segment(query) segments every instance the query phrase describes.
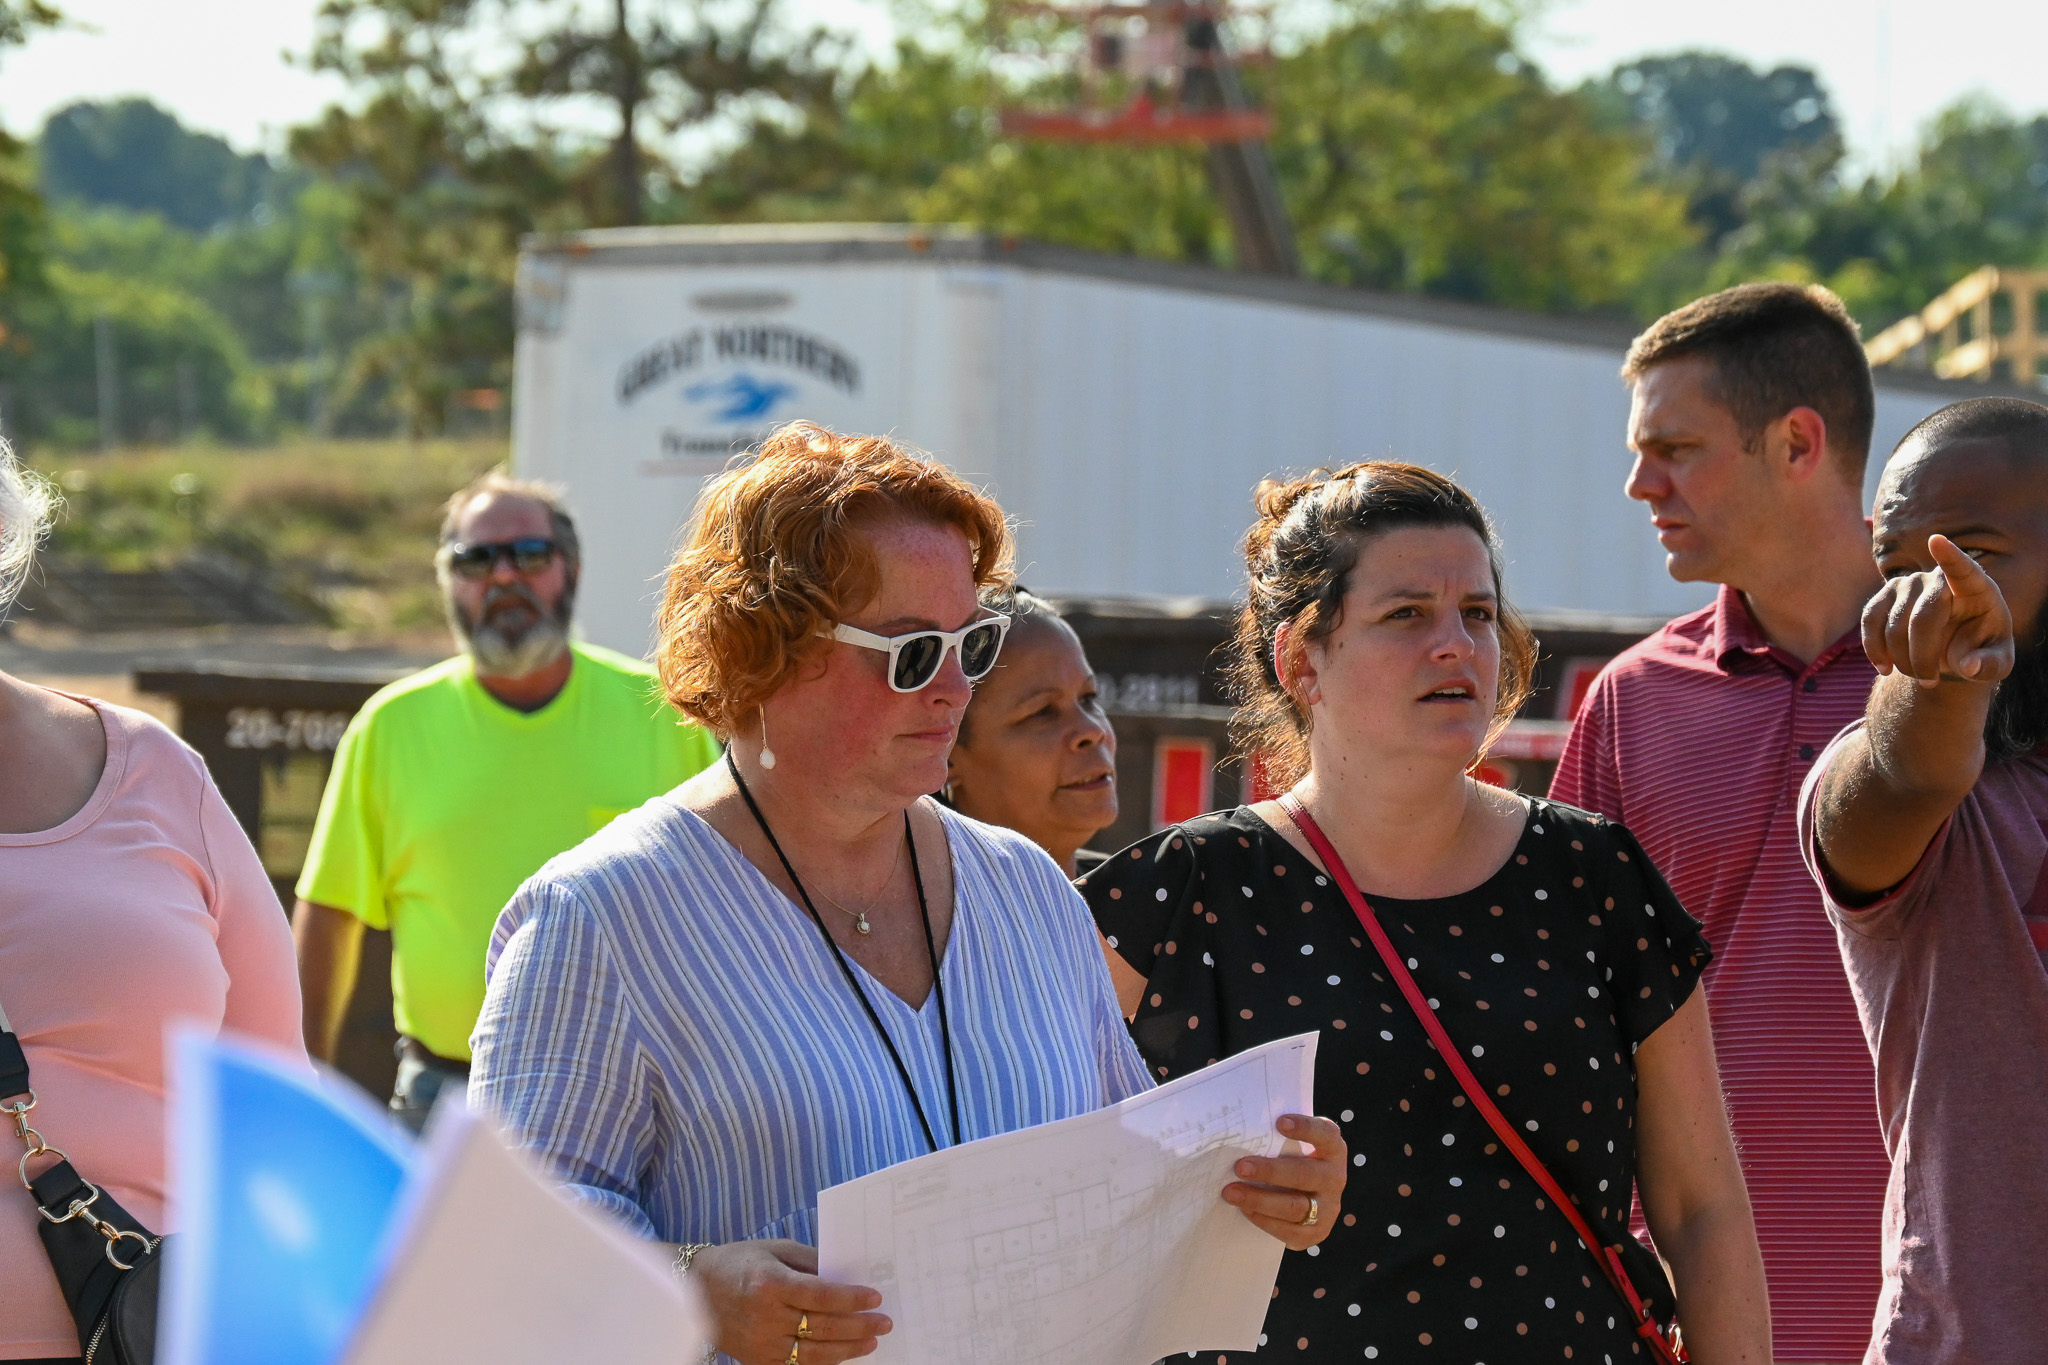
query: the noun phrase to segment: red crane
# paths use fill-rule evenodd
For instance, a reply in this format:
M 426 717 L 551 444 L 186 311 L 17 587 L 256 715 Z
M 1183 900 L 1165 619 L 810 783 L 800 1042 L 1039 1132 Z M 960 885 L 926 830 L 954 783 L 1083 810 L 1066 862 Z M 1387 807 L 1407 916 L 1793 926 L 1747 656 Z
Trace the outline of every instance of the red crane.
M 1300 271 L 1296 248 L 1265 142 L 1274 127 L 1271 114 L 1251 104 L 1238 78 L 1239 65 L 1269 59 L 1263 47 L 1232 53 L 1225 46 L 1225 29 L 1231 18 L 1259 13 L 1221 0 L 1167 0 L 1161 3 L 1063 4 L 1020 0 L 1000 7 L 1000 16 L 1047 18 L 1061 30 L 1079 30 L 1084 39 L 1079 58 L 1080 102 L 1059 110 L 1008 110 L 1001 116 L 1004 132 L 1021 137 L 1078 142 L 1192 142 L 1206 145 L 1210 183 L 1231 224 L 1239 268 L 1255 273 L 1292 276 Z

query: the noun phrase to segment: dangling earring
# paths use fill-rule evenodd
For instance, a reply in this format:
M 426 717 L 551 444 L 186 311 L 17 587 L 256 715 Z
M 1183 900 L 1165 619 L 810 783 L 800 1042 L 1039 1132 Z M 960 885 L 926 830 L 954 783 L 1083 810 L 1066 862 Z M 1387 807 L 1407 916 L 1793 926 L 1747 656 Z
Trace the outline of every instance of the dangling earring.
M 761 708 L 760 712 L 762 733 L 762 746 L 759 758 L 760 767 L 765 770 L 771 770 L 776 766 L 777 760 L 776 756 L 769 746 L 765 712 L 765 708 Z

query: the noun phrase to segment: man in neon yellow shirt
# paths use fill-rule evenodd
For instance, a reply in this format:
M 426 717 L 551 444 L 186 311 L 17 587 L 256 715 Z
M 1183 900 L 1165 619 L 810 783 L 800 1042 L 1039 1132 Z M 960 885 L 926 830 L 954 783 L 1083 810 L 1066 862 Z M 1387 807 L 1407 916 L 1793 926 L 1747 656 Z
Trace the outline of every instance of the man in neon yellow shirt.
M 356 979 L 364 926 L 393 933 L 392 985 L 401 1064 L 390 1106 L 417 1129 L 443 1085 L 464 1083 L 470 1037 L 484 996 L 484 958 L 497 915 L 519 886 L 549 859 L 583 841 L 613 818 L 678 785 L 717 759 L 716 741 L 667 707 L 652 669 L 637 660 L 568 639 L 580 557 L 574 526 L 552 490 L 493 473 L 455 495 L 448 505 L 435 565 L 462 654 L 383 689 L 364 706 L 341 739 L 297 892 L 294 919 L 309 1048 L 329 1060 Z

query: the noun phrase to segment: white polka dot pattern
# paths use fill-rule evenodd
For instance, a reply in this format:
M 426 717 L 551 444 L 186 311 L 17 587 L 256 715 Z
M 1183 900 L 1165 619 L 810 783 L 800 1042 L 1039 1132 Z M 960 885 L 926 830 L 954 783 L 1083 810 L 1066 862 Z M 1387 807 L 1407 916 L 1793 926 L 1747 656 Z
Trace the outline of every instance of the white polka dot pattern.
M 1285 1258 L 1267 1328 L 1302 1365 L 1360 1359 L 1353 1303 L 1386 1360 L 1434 1360 L 1452 1332 L 1476 1360 L 1596 1360 L 1607 1351 L 1633 1361 L 1637 1341 L 1599 1326 L 1613 1310 L 1612 1292 L 1572 1233 L 1478 1115 L 1440 1061 L 1342 898 L 1321 878 L 1304 902 L 1304 861 L 1248 809 L 1204 817 L 1139 845 L 1137 859 L 1113 858 L 1082 882 L 1100 929 L 1127 945 L 1177 944 L 1177 950 L 1118 951 L 1149 980 L 1133 1037 L 1164 1079 L 1293 1031 L 1320 1028 L 1317 1108 L 1338 1115 L 1354 1151 L 1345 1211 L 1318 1256 Z M 1708 956 L 1703 942 L 1625 830 L 1537 801 L 1515 858 L 1472 893 L 1425 903 L 1369 896 L 1397 949 L 1481 1080 L 1607 1238 L 1621 1239 L 1633 1182 L 1634 1046 L 1685 1000 Z M 1639 1285 L 1662 1283 L 1656 1262 L 1640 1247 L 1625 1253 Z M 1203 894 L 1208 882 L 1241 890 L 1225 912 Z M 1614 909 L 1648 902 L 1665 911 L 1654 917 Z M 1544 1296 L 1567 1303 L 1565 1314 L 1540 1309 Z

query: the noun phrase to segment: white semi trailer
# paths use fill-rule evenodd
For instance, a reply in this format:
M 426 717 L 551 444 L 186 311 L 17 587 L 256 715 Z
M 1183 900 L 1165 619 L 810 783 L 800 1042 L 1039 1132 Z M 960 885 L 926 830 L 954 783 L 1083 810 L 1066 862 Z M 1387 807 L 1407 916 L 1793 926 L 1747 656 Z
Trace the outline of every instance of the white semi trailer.
M 1461 478 L 1493 513 L 1508 551 L 1510 593 L 1540 615 L 1669 616 L 1707 600 L 1704 588 L 1670 581 L 1643 509 L 1624 498 L 1626 391 L 1617 374 L 1629 328 L 1081 252 L 962 231 L 881 225 L 604 230 L 532 241 L 522 257 L 514 414 L 514 467 L 568 486 L 589 551 L 578 611 L 589 638 L 637 654 L 647 647 L 661 572 L 705 478 L 781 422 L 804 417 L 844 431 L 892 433 L 989 486 L 1018 524 L 1021 577 L 1036 590 L 1064 597 L 1219 601 L 1239 590 L 1237 549 L 1261 478 L 1371 456 L 1415 460 Z M 1971 388 L 1887 372 L 1880 379 L 1873 477 L 1884 452 L 1917 419 Z

